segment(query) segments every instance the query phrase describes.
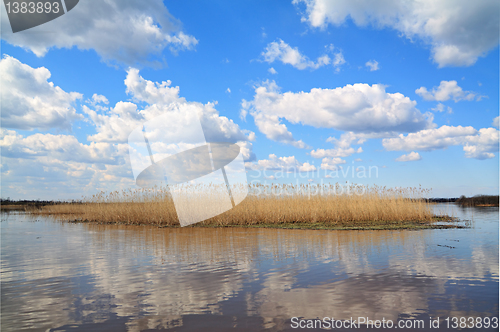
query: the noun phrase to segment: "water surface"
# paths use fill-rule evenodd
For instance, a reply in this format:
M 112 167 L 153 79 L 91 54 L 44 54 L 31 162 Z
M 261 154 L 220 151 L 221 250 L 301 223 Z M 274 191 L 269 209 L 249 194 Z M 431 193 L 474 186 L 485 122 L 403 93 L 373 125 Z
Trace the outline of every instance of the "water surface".
M 353 317 L 367 317 L 373 320 L 423 319 L 427 324 L 429 317 L 441 319 L 441 328 L 446 328 L 442 320 L 447 317 L 498 317 L 499 283 L 498 208 L 459 208 L 452 204 L 438 204 L 436 210 L 470 221 L 471 229 L 354 231 L 183 228 L 179 229 L 157 228 L 146 226 L 124 226 L 69 223 L 15 213 L 1 213 L 1 331 L 147 331 L 170 329 L 178 331 L 220 331 L 233 328 L 250 331 L 269 330 L 292 330 L 291 317 L 349 320 Z

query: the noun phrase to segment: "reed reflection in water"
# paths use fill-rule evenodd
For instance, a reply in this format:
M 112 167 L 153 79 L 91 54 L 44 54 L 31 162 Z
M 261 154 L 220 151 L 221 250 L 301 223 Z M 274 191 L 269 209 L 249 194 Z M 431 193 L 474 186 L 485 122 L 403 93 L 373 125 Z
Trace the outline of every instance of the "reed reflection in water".
M 93 329 L 138 331 L 152 329 L 218 330 L 233 327 L 250 330 L 269 329 L 273 330 L 290 329 L 290 317 L 333 317 L 340 319 L 362 316 L 372 319 L 434 316 L 498 316 L 498 209 L 476 218 L 471 229 L 403 231 L 317 231 L 231 228 L 191 228 L 173 229 L 144 226 L 124 226 L 64 223 L 45 218 L 35 221 L 26 215 L 2 214 L 1 231 L 2 331 L 35 330 L 88 330 Z M 470 210 L 455 210 L 455 214 L 470 214 Z

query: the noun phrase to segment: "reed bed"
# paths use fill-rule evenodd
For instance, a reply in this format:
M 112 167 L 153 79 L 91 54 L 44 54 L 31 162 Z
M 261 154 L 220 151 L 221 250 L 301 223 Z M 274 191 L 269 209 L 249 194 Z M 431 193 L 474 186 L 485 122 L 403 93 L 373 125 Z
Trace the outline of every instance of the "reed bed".
M 338 184 L 278 185 L 265 185 L 257 184 L 248 186 L 248 196 L 239 204 L 230 210 L 197 224 L 199 226 L 214 226 L 310 223 L 323 223 L 335 225 L 347 225 L 369 223 L 430 222 L 434 217 L 429 203 L 422 199 L 429 191 L 421 188 L 391 188 L 375 186 L 370 187 L 357 185 L 342 186 Z M 120 192 L 102 193 L 90 197 L 79 203 L 71 203 L 45 206 L 31 212 L 39 214 L 57 215 L 67 219 L 102 223 L 147 224 L 163 226 L 178 226 L 179 222 L 173 200 L 168 188 L 154 188 L 149 190 L 128 190 Z M 208 190 L 204 187 L 189 188 L 186 199 L 192 199 L 192 195 L 197 195 L 193 209 L 206 209 L 212 200 L 209 195 L 228 188 L 212 187 Z M 232 187 L 233 197 L 239 190 L 247 190 L 242 187 Z M 203 197 L 206 197 L 207 204 L 203 205 Z

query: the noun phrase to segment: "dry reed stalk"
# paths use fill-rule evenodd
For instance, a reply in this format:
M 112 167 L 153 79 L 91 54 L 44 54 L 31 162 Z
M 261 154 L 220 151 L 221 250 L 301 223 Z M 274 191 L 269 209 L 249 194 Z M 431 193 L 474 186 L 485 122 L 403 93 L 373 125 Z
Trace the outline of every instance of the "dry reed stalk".
M 367 222 L 384 222 L 429 221 L 433 218 L 430 204 L 421 199 L 428 191 L 420 188 L 390 188 L 374 186 L 370 187 L 355 185 L 344 187 L 338 185 L 275 185 L 267 186 L 258 184 L 249 186 L 249 194 L 246 199 L 234 208 L 208 220 L 203 221 L 200 225 L 246 225 L 292 223 L 314 223 L 318 222 L 340 225 Z M 102 193 L 92 196 L 83 203 L 72 203 L 46 206 L 32 213 L 56 215 L 66 218 L 105 223 L 148 224 L 170 226 L 179 225 L 174 203 L 167 188 L 154 188 L 150 190 L 128 190 L 120 192 Z M 213 187 L 202 187 L 190 188 L 184 198 L 196 203 L 191 205 L 193 209 L 204 209 L 203 198 L 220 192 Z M 232 188 L 233 192 L 239 188 Z

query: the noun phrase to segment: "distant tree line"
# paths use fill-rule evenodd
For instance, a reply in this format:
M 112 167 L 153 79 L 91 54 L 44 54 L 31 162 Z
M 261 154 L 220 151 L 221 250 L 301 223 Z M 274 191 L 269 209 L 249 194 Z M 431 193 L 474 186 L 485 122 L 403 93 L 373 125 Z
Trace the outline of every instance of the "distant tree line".
M 478 195 L 471 197 L 465 197 L 463 194 L 459 199 L 458 197 L 457 203 L 461 205 L 462 206 L 499 206 L 499 195 Z
M 0 205 L 17 205 L 30 206 L 39 207 L 47 205 L 53 205 L 67 203 L 81 203 L 81 201 L 71 200 L 73 201 L 60 201 L 42 200 L 38 199 L 34 200 L 11 200 L 9 196 L 8 198 L 1 198 L 0 201 Z

